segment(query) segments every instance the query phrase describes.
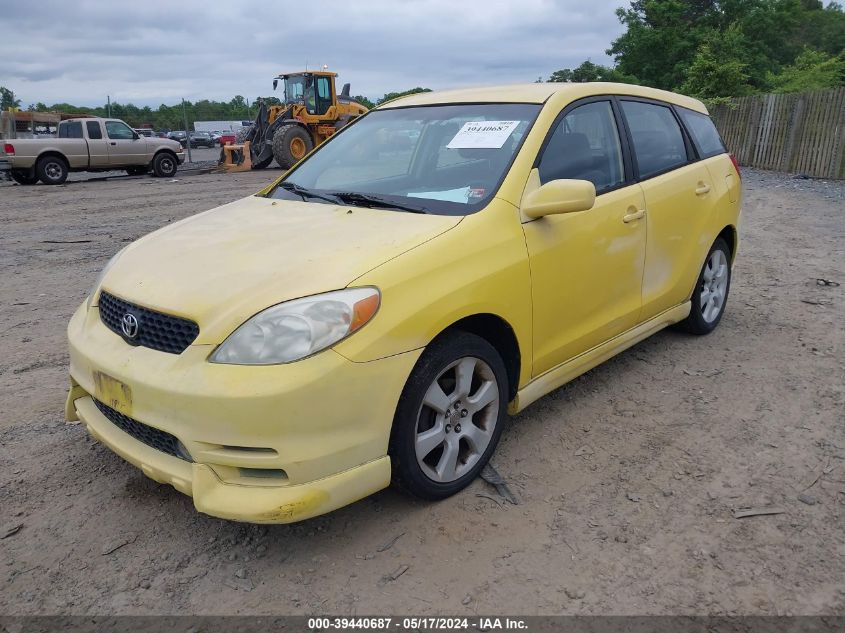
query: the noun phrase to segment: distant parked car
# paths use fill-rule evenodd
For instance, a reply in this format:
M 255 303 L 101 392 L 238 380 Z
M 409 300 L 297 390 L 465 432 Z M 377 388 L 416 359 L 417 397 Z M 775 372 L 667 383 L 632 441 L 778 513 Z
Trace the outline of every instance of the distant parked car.
M 167 138 L 177 141 L 183 146 L 181 147 L 187 147 L 188 143 L 188 134 L 184 131 L 173 131 L 169 133 Z
M 192 148 L 204 147 L 211 148 L 215 147 L 215 142 L 209 133 L 205 132 L 192 132 L 189 136 L 189 141 Z
M 219 140 L 219 143 L 221 146 L 229 144 L 233 144 L 237 142 L 237 137 L 235 133 L 230 131 L 222 133 Z
M 209 133 L 212 138 L 212 139 L 216 144 L 220 144 L 220 140 L 222 133 L 219 131 L 213 131 Z

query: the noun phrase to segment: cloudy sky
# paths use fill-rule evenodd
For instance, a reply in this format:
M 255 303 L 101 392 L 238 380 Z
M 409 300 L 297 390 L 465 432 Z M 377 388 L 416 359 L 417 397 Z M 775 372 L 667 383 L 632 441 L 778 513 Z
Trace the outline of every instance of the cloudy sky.
M 485 83 L 529 82 L 588 58 L 597 63 L 609 63 L 604 49 L 622 31 L 613 10 L 625 0 L 389 0 L 280 2 L 228 0 L 149 0 L 127 3 L 110 0 L 40 0 L 35 7 L 25 2 L 0 2 L 0 84 L 12 89 L 23 104 L 66 102 L 86 106 L 102 105 L 109 94 L 114 101 L 155 106 L 184 98 L 228 100 L 238 93 L 250 99 L 272 94 L 271 78 L 281 72 L 325 65 L 340 74 L 340 82 L 352 82 L 352 93 L 377 98 L 386 92 L 420 86 L 434 89 Z

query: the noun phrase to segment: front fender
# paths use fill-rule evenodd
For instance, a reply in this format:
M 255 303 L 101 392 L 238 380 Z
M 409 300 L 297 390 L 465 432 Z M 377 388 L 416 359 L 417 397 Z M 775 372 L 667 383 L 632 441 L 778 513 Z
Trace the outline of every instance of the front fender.
M 466 217 L 454 228 L 385 263 L 354 280 L 349 286 L 375 285 L 382 293 L 381 306 L 373 321 L 334 348 L 352 361 L 365 362 L 425 347 L 440 333 L 459 320 L 477 314 L 491 314 L 502 318 L 514 331 L 521 353 L 520 375 L 525 380 L 531 376 L 531 290 L 528 258 L 516 207 L 496 198 L 486 209 Z

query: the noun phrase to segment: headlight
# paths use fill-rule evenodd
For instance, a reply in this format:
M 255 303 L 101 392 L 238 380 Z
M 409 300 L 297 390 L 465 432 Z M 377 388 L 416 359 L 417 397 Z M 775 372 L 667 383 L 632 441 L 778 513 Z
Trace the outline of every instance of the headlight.
M 95 305 L 94 299 L 105 276 L 120 256 L 126 249 L 128 245 L 115 254 L 106 264 L 99 274 L 88 296 L 87 303 L 87 308 L 89 309 Z
M 289 301 L 269 308 L 252 317 L 231 334 L 209 357 L 210 362 L 226 364 L 265 365 L 288 363 L 310 356 L 335 344 L 359 329 L 375 315 L 380 303 L 380 292 L 372 286 L 331 292 Z

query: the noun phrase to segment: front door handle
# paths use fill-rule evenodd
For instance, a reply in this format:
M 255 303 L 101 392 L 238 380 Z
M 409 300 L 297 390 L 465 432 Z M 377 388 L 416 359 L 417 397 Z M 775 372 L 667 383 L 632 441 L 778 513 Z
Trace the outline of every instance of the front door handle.
M 109 145 L 116 146 L 116 142 L 113 141 L 109 143 L 111 144 Z
M 645 214 L 645 209 L 640 209 L 633 213 L 626 214 L 623 218 L 623 222 L 627 223 L 643 218 Z
M 710 185 L 700 181 L 695 191 L 696 195 L 704 195 L 710 192 Z

